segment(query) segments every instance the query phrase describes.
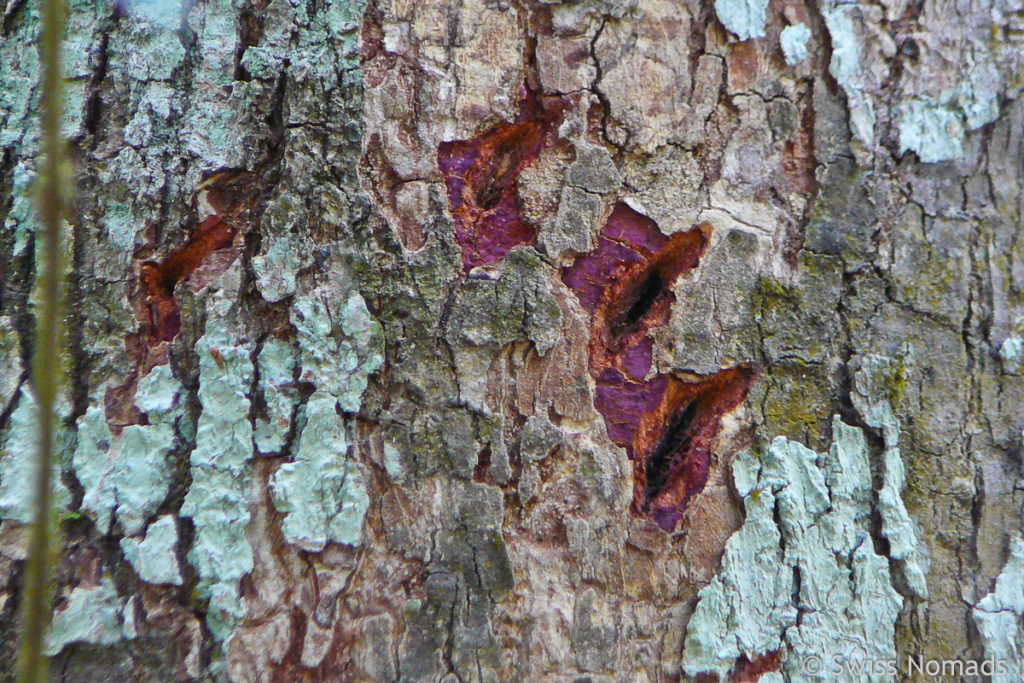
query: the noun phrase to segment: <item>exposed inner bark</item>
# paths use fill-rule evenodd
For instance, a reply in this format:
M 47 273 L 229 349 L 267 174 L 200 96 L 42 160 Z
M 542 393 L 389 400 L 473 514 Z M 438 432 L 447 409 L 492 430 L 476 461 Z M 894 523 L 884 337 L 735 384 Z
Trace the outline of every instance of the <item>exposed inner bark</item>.
M 149 346 L 173 339 L 181 328 L 180 313 L 173 291 L 178 283 L 186 280 L 207 263 L 213 254 L 232 246 L 239 231 L 237 226 L 242 225 L 246 218 L 250 195 L 259 192 L 253 175 L 245 172 L 227 171 L 213 176 L 206 181 L 196 195 L 196 202 L 207 203 L 214 213 L 205 218 L 189 235 L 184 245 L 172 250 L 160 261 L 149 260 L 140 266 L 140 293 L 149 310 L 149 315 L 140 312 L 139 319 Z M 212 264 L 214 272 L 202 280 L 212 280 L 232 262 L 237 254 L 233 252 Z
M 552 139 L 562 118 L 564 103 L 560 98 L 543 97 L 524 86 L 521 91 L 520 113 L 514 123 L 499 123 L 473 139 L 441 143 L 438 152 L 438 161 L 447 189 L 451 211 L 455 222 L 456 239 L 461 249 L 464 271 L 468 272 L 477 266 L 498 261 L 515 246 L 534 244 L 536 237 L 536 228 L 523 219 L 516 182 L 517 177 Z
M 213 252 L 230 246 L 237 231 L 216 215 L 206 218 L 191 235 L 185 245 L 173 251 L 159 263 L 151 262 L 144 263 L 140 268 L 141 291 L 148 303 L 150 314 L 150 328 L 149 337 L 152 342 L 170 341 L 178 334 L 181 324 L 179 308 L 174 296 L 174 289 L 177 284 L 191 275 L 204 261 Z
M 763 675 L 769 672 L 782 670 L 782 650 L 774 650 L 766 653 L 749 658 L 745 655 L 740 658 L 735 669 L 729 677 L 730 683 L 753 683 L 761 679 Z
M 611 330 L 614 337 L 622 337 L 635 327 L 650 310 L 659 296 L 665 291 L 665 285 L 657 271 L 652 271 L 647 275 L 634 299 L 633 303 L 620 319 L 613 322 Z
M 690 499 L 702 490 L 707 482 L 715 437 L 720 429 L 722 417 L 740 404 L 746 396 L 756 375 L 751 368 L 742 366 L 727 369 L 696 382 L 686 382 L 670 376 L 659 409 L 653 412 L 648 428 L 638 435 L 634 447 L 638 457 L 634 457 L 634 509 L 640 513 L 649 516 L 665 529 L 673 529 L 679 521 Z
M 654 221 L 620 202 L 615 208 L 599 238 L 597 247 L 563 270 L 562 278 L 592 315 L 591 340 L 589 348 L 590 370 L 597 384 L 595 406 L 603 416 L 611 439 L 625 448 L 634 465 L 634 512 L 654 519 L 665 530 L 675 529 L 690 499 L 706 485 L 710 466 L 712 443 L 723 416 L 743 401 L 756 373 L 748 367 L 731 368 L 693 382 L 663 374 L 647 379 L 652 363 L 653 342 L 648 333 L 667 322 L 674 296 L 671 287 L 681 274 L 696 267 L 707 246 L 709 227 L 701 226 L 669 237 L 661 233 Z
M 238 243 L 240 227 L 247 225 L 250 200 L 258 190 L 254 175 L 245 172 L 225 171 L 209 178 L 196 194 L 193 204 L 204 203 L 212 212 L 190 234 L 183 245 L 171 250 L 161 259 L 141 262 L 134 306 L 140 331 L 127 335 L 125 345 L 134 365 L 134 371 L 121 384 L 108 389 L 105 398 L 105 411 L 111 428 L 117 431 L 121 427 L 139 422 L 140 415 L 134 404 L 134 396 L 137 380 L 156 366 L 167 362 L 168 347 L 181 330 L 182 320 L 175 289 L 179 283 L 188 281 L 193 288 L 198 289 L 213 281 L 231 265 L 241 252 Z
M 647 459 L 645 466 L 646 483 L 643 502 L 646 506 L 668 486 L 672 466 L 680 454 L 685 455 L 693 440 L 692 428 L 697 411 L 697 401 L 691 401 L 672 417 L 657 446 Z

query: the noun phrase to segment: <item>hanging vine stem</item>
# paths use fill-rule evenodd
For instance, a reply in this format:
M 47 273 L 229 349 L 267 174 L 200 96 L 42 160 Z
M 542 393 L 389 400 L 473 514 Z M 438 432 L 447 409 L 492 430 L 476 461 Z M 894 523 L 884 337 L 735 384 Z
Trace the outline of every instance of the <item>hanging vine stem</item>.
M 34 481 L 34 510 L 25 575 L 22 609 L 22 632 L 16 679 L 22 683 L 40 683 L 47 679 L 47 663 L 43 653 L 44 638 L 51 611 L 51 576 L 57 536 L 52 506 L 52 474 L 54 458 L 55 404 L 63 379 L 62 352 L 64 335 L 62 293 L 64 278 L 62 254 L 62 226 L 69 198 L 69 164 L 61 134 L 63 99 L 61 65 L 61 55 L 66 13 L 64 0 L 43 0 L 40 57 L 42 68 L 41 97 L 41 131 L 44 159 L 38 186 L 38 210 L 40 222 L 36 235 L 41 257 L 38 261 L 37 296 L 38 309 L 32 375 L 38 410 L 38 449 Z

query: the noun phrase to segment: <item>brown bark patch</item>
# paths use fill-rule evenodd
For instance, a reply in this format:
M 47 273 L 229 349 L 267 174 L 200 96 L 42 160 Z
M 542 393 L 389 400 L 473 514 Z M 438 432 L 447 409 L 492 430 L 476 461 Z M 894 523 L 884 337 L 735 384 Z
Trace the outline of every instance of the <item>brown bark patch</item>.
M 755 656 L 752 660 L 744 655 L 739 661 L 736 668 L 730 676 L 730 683 L 755 683 L 766 673 L 780 670 L 782 663 L 782 650 L 776 650 Z

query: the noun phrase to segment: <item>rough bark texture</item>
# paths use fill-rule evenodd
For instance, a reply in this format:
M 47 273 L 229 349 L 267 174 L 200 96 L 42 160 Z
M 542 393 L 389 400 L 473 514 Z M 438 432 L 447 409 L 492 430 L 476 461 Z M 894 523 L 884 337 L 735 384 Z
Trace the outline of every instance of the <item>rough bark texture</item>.
M 1002 661 L 996 680 L 1021 681 L 1024 603 L 1021 432 L 1024 421 L 1024 110 L 1018 100 L 1024 56 L 1024 7 L 1013 1 L 898 0 L 535 1 L 288 0 L 71 0 L 66 69 L 75 173 L 69 364 L 58 497 L 65 540 L 50 644 L 55 680 L 276 680 L 847 680 L 921 678 L 907 660 Z M 38 79 L 36 0 L 9 0 L 0 31 L 0 668 L 10 672 L 26 530 L 34 402 L 25 371 L 32 346 Z

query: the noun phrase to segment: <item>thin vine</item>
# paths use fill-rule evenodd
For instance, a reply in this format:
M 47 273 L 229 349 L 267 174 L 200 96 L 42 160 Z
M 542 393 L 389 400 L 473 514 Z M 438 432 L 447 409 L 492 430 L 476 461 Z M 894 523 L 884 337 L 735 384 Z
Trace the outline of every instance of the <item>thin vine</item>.
M 52 601 L 51 577 L 56 547 L 57 528 L 52 508 L 52 475 L 54 458 L 55 405 L 63 380 L 62 350 L 64 337 L 62 287 L 65 278 L 62 257 L 63 222 L 69 199 L 69 164 L 61 130 L 63 103 L 61 57 L 66 8 L 64 0 L 43 0 L 40 57 L 42 68 L 41 97 L 41 132 L 44 158 L 38 184 L 38 211 L 40 222 L 36 235 L 40 255 L 36 289 L 38 310 L 32 371 L 32 381 L 38 408 L 38 448 L 34 482 L 34 509 L 24 582 L 21 643 L 17 668 L 17 680 L 22 683 L 41 683 L 47 679 L 47 661 L 44 654 L 44 637 L 50 620 Z

